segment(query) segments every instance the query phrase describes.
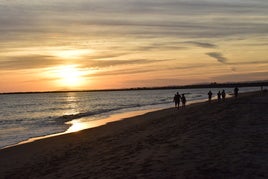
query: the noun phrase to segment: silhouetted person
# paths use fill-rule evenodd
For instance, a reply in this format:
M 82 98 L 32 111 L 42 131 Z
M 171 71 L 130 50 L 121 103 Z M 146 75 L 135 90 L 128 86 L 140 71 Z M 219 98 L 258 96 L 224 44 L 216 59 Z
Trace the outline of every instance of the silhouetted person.
M 185 107 L 186 103 L 186 98 L 184 94 L 183 93 L 181 99 L 182 103 L 182 107 Z
M 222 95 L 222 99 L 224 102 L 226 95 L 225 90 L 223 90 L 221 94 Z
M 212 93 L 210 90 L 208 93 L 208 97 L 209 103 L 210 101 L 211 103 Z
M 218 101 L 219 103 L 221 99 L 221 95 L 222 95 L 220 91 L 217 93 L 217 94 L 218 99 L 217 97 Z
M 234 92 L 235 98 L 239 97 L 238 96 L 238 91 L 239 91 L 238 87 L 235 87 Z
M 174 97 L 175 107 L 176 109 L 176 106 L 179 110 L 180 101 L 181 97 L 179 93 L 177 92 Z
M 178 110 L 180 106 L 181 96 L 178 92 L 177 94 L 178 106 Z
M 175 108 L 177 108 L 178 103 L 177 94 L 175 94 L 173 100 L 173 101 L 175 104 Z

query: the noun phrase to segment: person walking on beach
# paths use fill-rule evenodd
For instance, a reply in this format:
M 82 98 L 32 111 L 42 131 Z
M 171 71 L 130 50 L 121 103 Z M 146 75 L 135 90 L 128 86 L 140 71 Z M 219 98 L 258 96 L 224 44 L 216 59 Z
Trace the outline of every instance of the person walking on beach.
M 226 94 L 224 89 L 221 94 L 222 96 L 222 100 L 225 101 Z
M 175 94 L 173 100 L 173 101 L 175 104 L 175 108 L 177 108 L 178 102 L 177 98 L 177 94 Z
M 208 97 L 209 103 L 210 101 L 211 103 L 212 93 L 210 90 L 208 93 Z
M 221 99 L 221 95 L 222 95 L 220 91 L 217 93 L 218 101 L 219 103 Z
M 183 93 L 181 98 L 182 104 L 183 109 L 186 105 L 186 98 L 184 94 Z
M 174 100 L 173 100 L 175 103 L 175 108 L 178 108 L 179 110 L 180 101 L 181 97 L 179 93 L 177 92 L 174 97 Z
M 235 98 L 239 97 L 238 96 L 238 91 L 239 91 L 238 87 L 235 87 L 234 92 Z

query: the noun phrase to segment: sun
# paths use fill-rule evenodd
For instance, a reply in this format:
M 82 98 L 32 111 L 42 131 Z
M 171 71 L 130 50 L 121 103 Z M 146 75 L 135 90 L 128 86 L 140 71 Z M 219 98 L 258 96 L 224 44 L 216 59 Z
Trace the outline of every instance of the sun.
M 70 87 L 77 87 L 83 85 L 83 84 L 85 81 L 84 77 L 82 77 L 86 74 L 84 72 L 75 66 L 73 65 L 70 65 L 66 66 L 61 66 L 56 68 L 58 69 L 55 70 L 57 78 L 59 79 L 59 82 L 61 86 Z

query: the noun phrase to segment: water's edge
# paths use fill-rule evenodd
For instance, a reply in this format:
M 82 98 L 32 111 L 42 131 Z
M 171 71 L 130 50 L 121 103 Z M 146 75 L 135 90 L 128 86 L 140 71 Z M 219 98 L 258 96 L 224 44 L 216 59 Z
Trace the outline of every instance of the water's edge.
M 78 120 L 75 120 L 67 122 L 67 125 L 69 122 L 70 126 L 66 131 L 53 134 L 46 135 L 42 136 L 34 137 L 28 139 L 17 143 L 0 148 L 0 150 L 3 149 L 13 147 L 24 144 L 47 138 L 63 135 L 71 133 L 77 132 L 88 129 L 98 127 L 104 125 L 105 125 L 108 123 L 123 120 L 129 118 L 135 117 L 136 116 L 143 115 L 147 113 L 156 111 L 161 110 L 166 108 L 153 108 L 155 109 L 140 110 L 134 111 L 130 111 L 122 113 L 113 114 L 105 118 L 100 118 L 100 119 L 88 122 L 83 122 L 89 124 L 90 122 L 90 126 L 89 127 L 81 128 L 80 130 L 76 130 L 74 131 L 70 130 L 76 123 L 74 123 Z
M 112 111 L 113 112 L 110 111 L 99 116 L 80 116 L 77 118 L 66 118 L 63 124 L 67 127 L 61 131 L 56 132 L 48 134 L 40 134 L 40 136 L 29 137 L 28 139 L 23 139 L 17 142 L 14 141 L 14 143 L 10 144 L 0 147 L 0 151 L 2 149 L 11 147 L 31 142 L 42 139 L 61 135 L 74 132 L 80 131 L 86 129 L 93 128 L 104 125 L 110 122 L 118 121 L 123 119 L 128 118 L 134 117 L 140 115 L 146 114 L 146 113 L 174 107 L 174 103 L 170 102 L 168 103 L 160 104 L 137 107 L 134 107 L 128 108 Z M 208 100 L 206 99 L 194 99 L 188 101 L 187 104 L 188 105 L 199 103 L 206 101 Z M 231 96 L 232 95 L 228 95 L 225 97 L 230 98 Z M 243 91 L 245 92 L 240 92 L 242 93 L 246 93 L 250 91 Z M 213 99 L 217 99 L 215 95 Z
M 88 122 L 84 122 L 84 123 L 88 123 L 90 125 L 87 127 L 79 129 L 81 130 L 77 130 L 73 131 L 69 129 L 73 128 L 71 127 L 77 124 L 77 119 L 75 119 L 71 121 L 66 122 L 66 124 L 69 124 L 70 126 L 66 131 L 53 134 L 46 135 L 42 136 L 33 137 L 26 140 L 24 140 L 15 144 L 10 145 L 0 148 L 0 150 L 3 149 L 17 146 L 43 139 L 53 137 L 67 134 L 80 131 L 105 125 L 108 123 L 118 121 L 137 116 L 147 114 L 145 113 L 153 112 L 165 109 L 172 108 L 172 106 L 168 107 L 157 107 L 149 109 L 146 109 L 136 110 L 112 114 L 111 114 L 107 117 L 100 118 L 97 120 L 93 120 Z M 203 100 L 195 100 L 187 102 L 187 104 L 188 106 L 194 104 L 201 103 L 207 101 L 206 99 L 201 99 Z M 88 119 L 86 118 L 82 118 L 78 120 Z M 174 104 L 172 103 L 171 103 L 172 105 Z

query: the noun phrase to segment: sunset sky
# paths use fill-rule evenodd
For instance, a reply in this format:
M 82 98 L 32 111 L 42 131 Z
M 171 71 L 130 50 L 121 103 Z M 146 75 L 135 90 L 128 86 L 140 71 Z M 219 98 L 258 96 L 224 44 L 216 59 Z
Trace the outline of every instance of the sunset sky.
M 262 0 L 111 0 L 0 0 L 0 92 L 36 91 L 74 90 L 100 89 L 180 85 L 210 82 L 228 82 L 262 80 L 268 80 L 268 0 Z

